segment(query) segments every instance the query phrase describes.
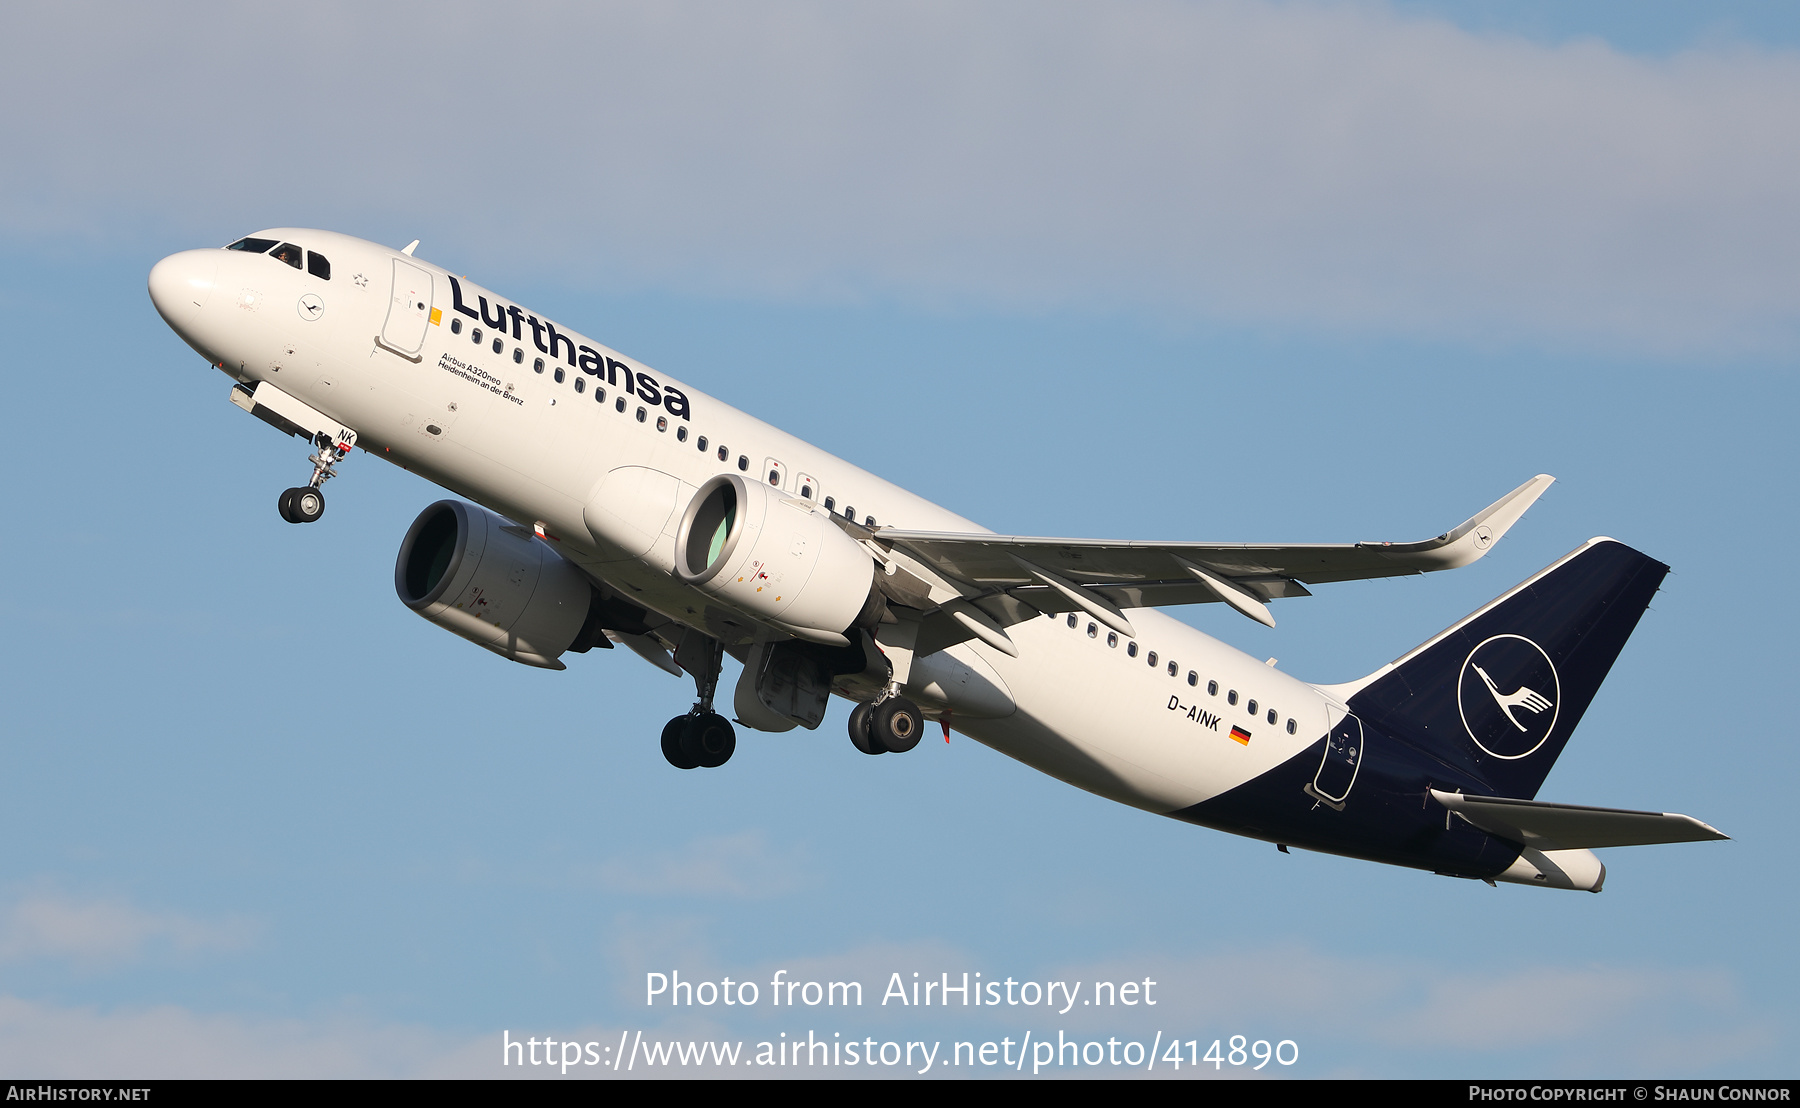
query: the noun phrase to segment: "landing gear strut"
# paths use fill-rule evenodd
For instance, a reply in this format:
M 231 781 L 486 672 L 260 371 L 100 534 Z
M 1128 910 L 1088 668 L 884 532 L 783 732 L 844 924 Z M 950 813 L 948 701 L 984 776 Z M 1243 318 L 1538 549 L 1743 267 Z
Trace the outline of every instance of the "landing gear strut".
M 858 704 L 852 711 L 849 722 L 851 742 L 863 753 L 873 755 L 891 752 L 900 753 L 912 750 L 918 743 L 923 730 L 924 719 L 918 707 L 902 696 L 891 692 L 872 703 Z
M 322 515 L 325 505 L 322 489 L 324 482 L 335 476 L 334 465 L 351 451 L 356 441 L 356 434 L 346 429 L 340 431 L 335 439 L 321 432 L 312 441 L 317 450 L 308 460 L 313 463 L 314 473 L 308 485 L 284 490 L 278 501 L 278 509 L 282 519 L 295 524 L 316 522 Z
M 679 769 L 716 768 L 726 763 L 735 751 L 735 733 L 730 723 L 713 710 L 713 699 L 722 667 L 723 645 L 717 640 L 690 631 L 676 651 L 677 662 L 690 672 L 696 681 L 697 701 L 688 714 L 672 718 L 663 728 L 660 747 L 669 763 Z

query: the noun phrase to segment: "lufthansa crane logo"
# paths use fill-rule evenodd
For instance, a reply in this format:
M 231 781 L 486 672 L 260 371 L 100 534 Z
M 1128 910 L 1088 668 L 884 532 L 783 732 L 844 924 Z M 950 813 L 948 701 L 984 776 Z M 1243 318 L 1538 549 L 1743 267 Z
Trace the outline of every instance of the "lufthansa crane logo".
M 1482 750 L 1499 759 L 1519 759 L 1536 751 L 1552 733 L 1559 713 L 1560 683 L 1554 664 L 1536 642 L 1518 635 L 1507 634 L 1490 637 L 1475 648 L 1464 661 L 1459 677 L 1458 706 L 1466 731 Z

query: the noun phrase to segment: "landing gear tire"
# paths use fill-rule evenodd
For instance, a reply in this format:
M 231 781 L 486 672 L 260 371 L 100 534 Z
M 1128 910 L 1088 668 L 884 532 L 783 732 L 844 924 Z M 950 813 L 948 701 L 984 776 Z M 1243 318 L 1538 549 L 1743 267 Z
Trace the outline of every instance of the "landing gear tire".
M 679 740 L 682 756 L 693 760 L 694 764 L 706 768 L 717 768 L 728 762 L 735 750 L 735 733 L 729 722 L 715 712 L 705 712 L 687 718 Z
M 689 770 L 699 767 L 700 763 L 696 760 L 689 759 L 682 747 L 682 735 L 691 717 L 683 715 L 673 718 L 665 726 L 662 732 L 661 743 L 662 752 L 669 763 L 678 769 Z
M 291 523 L 309 523 L 317 521 L 323 514 L 325 505 L 322 490 L 314 487 L 299 487 L 289 489 L 282 493 L 278 505 L 280 513 L 284 519 Z
M 876 755 L 888 752 L 887 748 L 873 739 L 870 726 L 871 705 L 859 702 L 852 710 L 849 719 L 849 735 L 854 746 L 860 751 L 869 755 Z
M 904 697 L 893 696 L 874 707 L 869 718 L 869 731 L 872 744 L 878 743 L 889 752 L 903 753 L 911 750 L 917 745 L 923 732 L 924 720 L 918 707 Z

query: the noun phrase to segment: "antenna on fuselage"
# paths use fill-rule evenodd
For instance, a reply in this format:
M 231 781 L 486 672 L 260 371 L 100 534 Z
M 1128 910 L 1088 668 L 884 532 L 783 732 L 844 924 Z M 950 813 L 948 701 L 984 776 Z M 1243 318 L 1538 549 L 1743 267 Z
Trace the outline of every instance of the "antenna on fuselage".
M 408 256 L 412 256 L 415 250 L 420 243 L 420 239 L 414 239 L 411 243 L 402 249 L 401 253 Z

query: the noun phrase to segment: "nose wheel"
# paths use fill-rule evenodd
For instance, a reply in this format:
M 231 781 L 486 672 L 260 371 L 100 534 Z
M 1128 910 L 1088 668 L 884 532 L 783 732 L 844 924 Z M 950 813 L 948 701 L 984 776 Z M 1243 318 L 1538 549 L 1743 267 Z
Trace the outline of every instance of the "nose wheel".
M 288 522 L 297 524 L 315 522 L 322 516 L 325 506 L 321 489 L 307 486 L 288 489 L 281 494 L 278 503 L 278 509 L 282 518 Z
M 322 489 L 324 482 L 335 476 L 334 467 L 354 446 L 356 438 L 355 432 L 344 429 L 334 438 L 323 433 L 318 434 L 312 442 L 317 451 L 307 459 L 314 465 L 314 474 L 308 486 L 291 488 L 283 492 L 278 501 L 278 512 L 285 521 L 296 524 L 316 522 L 323 514 L 325 505 Z

